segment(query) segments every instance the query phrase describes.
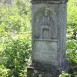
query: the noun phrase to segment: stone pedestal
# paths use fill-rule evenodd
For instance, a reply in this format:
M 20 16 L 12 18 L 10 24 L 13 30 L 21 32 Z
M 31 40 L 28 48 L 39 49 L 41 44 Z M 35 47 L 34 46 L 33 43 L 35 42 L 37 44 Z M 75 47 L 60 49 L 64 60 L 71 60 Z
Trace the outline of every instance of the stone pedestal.
M 62 70 L 67 70 L 68 62 L 67 64 L 66 58 L 66 54 L 65 56 L 66 50 L 66 15 L 67 3 L 66 5 L 67 0 L 34 0 L 30 1 L 32 2 L 32 63 L 30 67 L 28 67 L 28 77 L 58 77 L 58 76 Z
M 56 69 L 52 69 L 54 70 L 53 72 L 51 68 L 51 71 L 42 69 L 41 71 L 40 69 L 33 67 L 28 67 L 27 72 L 28 70 L 27 77 L 59 77 L 57 76 L 61 73 L 57 70 Z

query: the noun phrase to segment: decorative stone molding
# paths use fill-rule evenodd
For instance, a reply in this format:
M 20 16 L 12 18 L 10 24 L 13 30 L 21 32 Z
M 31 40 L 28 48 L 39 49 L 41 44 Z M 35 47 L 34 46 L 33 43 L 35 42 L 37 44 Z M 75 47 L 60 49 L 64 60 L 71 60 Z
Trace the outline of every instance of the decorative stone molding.
M 67 0 L 31 0 L 31 3 L 35 4 L 38 3 L 45 3 L 52 4 L 56 4 L 65 3 L 69 1 Z

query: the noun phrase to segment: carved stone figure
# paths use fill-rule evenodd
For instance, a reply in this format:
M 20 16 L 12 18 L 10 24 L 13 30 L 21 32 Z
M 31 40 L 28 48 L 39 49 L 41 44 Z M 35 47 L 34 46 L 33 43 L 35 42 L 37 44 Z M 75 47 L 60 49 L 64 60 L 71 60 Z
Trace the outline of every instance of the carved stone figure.
M 40 38 L 46 39 L 50 39 L 51 34 L 50 36 L 51 29 L 50 26 L 50 17 L 48 13 L 49 11 L 46 9 L 44 13 L 44 16 L 40 19 L 39 24 L 40 22 Z

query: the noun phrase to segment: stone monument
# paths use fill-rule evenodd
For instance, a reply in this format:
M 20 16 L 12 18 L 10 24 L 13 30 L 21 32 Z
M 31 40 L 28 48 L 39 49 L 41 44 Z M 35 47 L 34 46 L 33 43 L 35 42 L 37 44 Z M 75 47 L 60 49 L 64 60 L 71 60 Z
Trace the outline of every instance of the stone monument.
M 27 69 L 27 77 L 58 77 L 58 76 L 61 72 L 62 70 L 66 71 L 68 67 L 68 61 L 67 63 L 65 52 L 66 54 L 66 45 L 65 47 L 66 43 L 66 15 L 67 9 L 66 11 L 67 7 L 67 0 L 33 0 L 31 1 L 32 5 L 32 62 L 31 67 L 30 65 Z

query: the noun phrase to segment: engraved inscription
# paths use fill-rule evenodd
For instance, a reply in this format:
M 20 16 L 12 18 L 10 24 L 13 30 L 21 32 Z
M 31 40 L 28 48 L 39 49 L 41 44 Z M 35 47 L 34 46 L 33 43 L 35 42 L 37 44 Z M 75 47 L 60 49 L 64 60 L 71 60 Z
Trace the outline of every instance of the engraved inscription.
M 43 41 L 35 41 L 34 46 L 35 44 L 35 48 L 34 52 L 35 50 L 34 55 L 34 60 L 37 61 L 48 63 L 52 63 L 56 65 L 57 61 L 57 42 L 51 42 L 45 41 L 41 40 Z

